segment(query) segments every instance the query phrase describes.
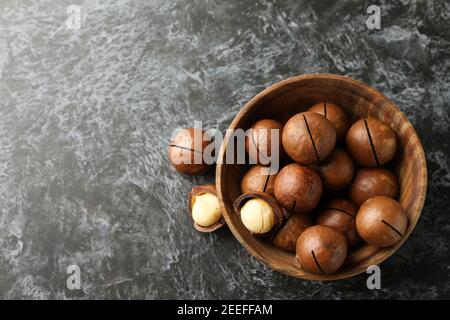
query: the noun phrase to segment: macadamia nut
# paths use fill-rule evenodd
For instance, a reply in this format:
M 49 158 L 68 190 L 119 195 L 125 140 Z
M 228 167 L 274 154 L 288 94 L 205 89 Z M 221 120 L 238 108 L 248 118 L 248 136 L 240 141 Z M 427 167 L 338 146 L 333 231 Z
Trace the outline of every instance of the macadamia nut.
M 327 118 L 333 125 L 336 131 L 337 136 L 337 140 L 341 141 L 344 140 L 348 129 L 350 125 L 350 122 L 345 112 L 337 105 L 333 103 L 329 102 L 321 102 L 312 106 L 308 111 L 315 112 L 321 114 Z
M 364 119 L 360 119 L 351 126 L 347 134 L 346 141 L 347 148 L 352 157 L 359 165 L 364 166 L 375 167 L 386 164 L 388 162 L 394 157 L 397 149 L 397 140 L 396 133 L 388 126 L 379 120 L 372 118 L 366 118 Z
M 217 222 L 222 218 L 222 214 L 220 208 L 218 197 L 210 193 L 206 193 L 195 196 L 193 200 L 192 211 L 192 217 L 195 222 L 199 225 L 203 227 L 207 227 L 212 225 Z
M 389 171 L 383 168 L 360 168 L 357 172 L 349 190 L 350 197 L 356 205 L 360 206 L 368 199 L 374 196 L 381 195 L 394 198 L 398 195 L 398 184 L 396 176 Z
M 269 119 L 264 119 L 255 123 L 252 127 L 252 131 L 250 136 L 246 138 L 245 147 L 250 158 L 256 163 L 264 165 L 270 165 L 273 156 L 278 156 L 280 160 L 284 156 L 284 152 L 281 141 L 282 126 L 279 122 Z M 278 138 L 276 141 L 272 141 L 272 134 L 276 133 L 278 130 Z M 278 154 L 272 154 L 272 147 L 277 153 Z
M 351 247 L 357 244 L 360 239 L 356 229 L 356 225 L 355 221 L 356 215 L 358 209 L 353 203 L 348 200 L 342 199 L 332 199 L 324 206 L 323 210 L 319 212 L 316 218 L 317 224 L 329 227 L 340 233 L 344 235 L 347 241 L 347 244 Z
M 273 196 L 274 192 L 274 182 L 276 177 L 276 173 L 272 173 L 269 167 L 259 166 L 261 165 L 256 165 L 247 172 L 242 179 L 241 184 L 241 192 L 243 193 L 260 192 L 264 192 Z
M 347 255 L 347 245 L 345 237 L 340 233 L 328 227 L 317 225 L 305 230 L 299 237 L 296 244 L 296 256 L 301 267 L 304 271 L 316 274 L 331 274 L 337 271 L 343 264 Z
M 279 248 L 286 251 L 291 252 L 295 252 L 296 248 L 296 242 L 300 234 L 312 225 L 312 221 L 307 215 L 297 214 L 292 214 L 285 224 L 282 226 L 275 236 L 273 240 L 273 244 Z
M 339 148 L 335 148 L 329 156 L 319 165 L 315 167 L 317 171 L 321 177 L 324 185 L 328 190 L 341 190 L 348 186 L 351 182 L 353 177 L 354 171 L 354 166 L 350 156 L 345 150 Z
M 284 149 L 291 159 L 299 163 L 306 165 L 313 164 L 317 164 L 324 160 L 331 152 L 335 146 L 336 138 L 336 132 L 332 124 L 325 117 L 320 114 L 312 112 L 304 112 L 293 116 L 288 121 L 284 127 L 282 135 L 282 142 Z
M 296 164 L 289 164 L 282 169 L 278 174 L 275 180 L 274 187 L 274 193 L 276 198 L 280 205 L 290 212 L 299 213 L 307 213 L 313 210 L 317 205 L 321 197 L 323 188 L 320 176 L 312 169 Z
M 393 245 L 400 241 L 404 235 L 407 227 L 407 218 L 403 209 L 397 201 L 385 196 L 374 196 L 363 203 L 358 212 L 356 219 L 356 225 L 358 234 L 368 243 L 376 247 L 388 247 Z
M 178 172 L 185 174 L 194 175 L 203 174 L 207 172 L 210 166 L 205 162 L 204 155 L 205 150 L 211 142 L 209 137 L 205 133 L 204 131 L 198 128 L 188 128 L 179 131 L 173 138 L 170 143 L 168 149 L 168 157 L 171 164 Z

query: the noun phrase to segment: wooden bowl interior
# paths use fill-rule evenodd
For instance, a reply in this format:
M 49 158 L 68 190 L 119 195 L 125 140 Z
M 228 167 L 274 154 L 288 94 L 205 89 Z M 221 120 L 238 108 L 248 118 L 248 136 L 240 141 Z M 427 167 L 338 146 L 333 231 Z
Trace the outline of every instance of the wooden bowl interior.
M 233 210 L 233 202 L 240 194 L 240 181 L 248 169 L 247 165 L 227 164 L 218 164 L 216 174 L 217 188 L 225 219 L 232 232 L 245 248 L 256 257 L 276 270 L 295 277 L 316 280 L 330 280 L 346 278 L 366 271 L 368 266 L 381 263 L 400 247 L 415 227 L 424 203 L 427 180 L 426 165 L 423 149 L 414 129 L 402 112 L 383 95 L 376 90 L 358 81 L 335 75 L 305 75 L 285 80 L 263 91 L 246 104 L 230 125 L 230 129 L 241 128 L 245 130 L 251 127 L 255 121 L 265 118 L 270 118 L 285 123 L 292 115 L 304 111 L 317 102 L 326 101 L 336 103 L 345 110 L 353 122 L 360 118 L 370 116 L 385 122 L 398 134 L 398 149 L 396 157 L 390 167 L 395 171 L 399 180 L 399 201 L 408 216 L 408 228 L 401 242 L 390 248 L 380 249 L 368 245 L 364 245 L 349 254 L 345 265 L 334 275 L 316 275 L 303 272 L 298 266 L 294 255 L 283 251 L 264 241 L 252 236 L 243 226 L 239 218 Z M 219 153 L 219 163 L 226 153 L 227 139 Z

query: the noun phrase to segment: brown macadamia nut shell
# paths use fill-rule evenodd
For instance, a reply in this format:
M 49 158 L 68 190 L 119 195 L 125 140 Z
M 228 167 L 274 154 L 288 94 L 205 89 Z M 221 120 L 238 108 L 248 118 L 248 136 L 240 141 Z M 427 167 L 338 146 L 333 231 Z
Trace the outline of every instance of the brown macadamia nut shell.
M 241 181 L 240 189 L 241 188 L 241 193 L 263 192 L 267 193 L 273 196 L 274 194 L 274 184 L 276 176 L 276 173 L 270 175 L 270 168 L 258 165 L 251 168 L 244 176 Z
M 346 113 L 337 105 L 333 103 L 329 102 L 319 102 L 311 107 L 308 111 L 314 112 L 322 115 L 330 121 L 333 125 L 336 131 L 337 139 L 338 141 L 342 141 L 345 139 L 350 123 L 349 119 Z
M 397 147 L 397 138 L 395 133 L 391 128 L 380 121 L 373 118 L 367 118 L 363 119 L 360 119 L 351 126 L 347 134 L 346 141 L 347 149 L 355 161 L 362 166 L 374 167 L 386 164 L 388 162 L 394 157 Z
M 252 126 L 252 130 L 250 136 L 247 136 L 245 140 L 245 147 L 250 159 L 253 163 L 265 165 L 270 165 L 270 161 L 272 156 L 272 141 L 271 130 L 279 130 L 278 148 L 273 147 L 278 150 L 278 155 L 279 159 L 282 159 L 285 153 L 281 142 L 282 132 L 283 126 L 278 122 L 274 120 L 270 119 L 264 119 L 258 121 Z
M 203 154 L 205 149 L 211 142 L 208 138 L 203 130 L 196 128 L 187 128 L 179 131 L 171 141 L 168 148 L 168 155 L 171 165 L 180 173 L 191 175 L 203 174 L 207 172 L 210 166 L 204 162 Z
M 312 221 L 308 216 L 299 214 L 292 214 L 285 223 L 278 231 L 275 236 L 273 240 L 273 244 L 277 247 L 283 250 L 290 252 L 295 252 L 296 248 L 296 242 L 300 234 L 312 225 Z
M 317 206 L 322 194 L 322 182 L 319 175 L 313 170 L 295 163 L 286 166 L 279 172 L 275 180 L 274 187 L 274 191 L 275 197 L 282 207 L 290 211 L 296 213 L 306 213 L 312 211 Z
M 340 233 L 328 227 L 317 225 L 309 228 L 302 233 L 299 237 L 296 244 L 296 257 L 301 267 L 304 271 L 316 274 L 331 274 L 337 271 L 343 264 L 347 255 L 347 244 L 344 236 Z
M 208 184 L 206 185 L 196 186 L 192 188 L 192 189 L 188 196 L 188 213 L 192 219 L 192 209 L 194 201 L 195 196 L 207 193 L 213 194 L 213 195 L 217 196 L 216 187 L 212 184 Z M 212 225 L 207 227 L 200 226 L 193 220 L 193 225 L 196 230 L 200 232 L 207 233 L 212 232 L 224 226 L 225 222 L 223 216 L 219 221 Z
M 354 179 L 350 187 L 349 193 L 352 201 L 359 206 L 368 199 L 374 196 L 381 195 L 394 198 L 398 195 L 398 185 L 397 178 L 388 170 L 381 168 L 362 168 L 357 171 Z
M 335 148 L 329 156 L 322 162 L 318 165 L 314 167 L 317 171 L 321 177 L 325 188 L 334 191 L 341 190 L 348 186 L 351 182 L 353 178 L 354 172 L 354 167 L 353 162 L 349 154 L 344 150 L 339 148 Z
M 351 247 L 357 244 L 361 240 L 356 229 L 356 220 L 357 208 L 351 201 L 343 199 L 332 199 L 325 205 L 323 210 L 319 212 L 316 218 L 316 223 L 319 225 L 327 226 L 344 235 L 347 241 L 348 246 Z
M 376 196 L 365 201 L 359 210 L 356 219 L 356 225 L 358 233 L 365 241 L 371 245 L 378 247 L 388 247 L 393 245 L 400 241 L 404 234 L 407 227 L 407 219 L 403 210 L 398 202 L 388 197 L 382 196 Z
M 305 112 L 292 116 L 287 122 L 283 130 L 282 139 L 282 143 L 285 151 L 293 160 L 304 165 L 313 164 L 317 164 L 324 160 L 331 152 L 335 145 L 336 139 L 336 132 L 332 124 L 323 116 L 317 113 L 311 112 Z

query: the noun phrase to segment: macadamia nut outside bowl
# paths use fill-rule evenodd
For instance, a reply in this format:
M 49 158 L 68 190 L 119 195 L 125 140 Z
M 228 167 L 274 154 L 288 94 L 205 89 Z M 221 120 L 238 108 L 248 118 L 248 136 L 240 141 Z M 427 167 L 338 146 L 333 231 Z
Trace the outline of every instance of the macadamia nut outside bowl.
M 365 272 L 370 265 L 378 265 L 394 253 L 407 239 L 415 227 L 424 204 L 427 186 L 427 172 L 424 151 L 414 128 L 397 106 L 378 91 L 363 83 L 347 77 L 329 74 L 311 74 L 291 78 L 275 84 L 258 94 L 246 104 L 233 120 L 229 129 L 241 128 L 247 130 L 258 120 L 268 118 L 276 120 L 284 124 L 292 115 L 305 111 L 315 103 L 325 101 L 334 103 L 342 107 L 350 118 L 352 123 L 363 117 L 373 117 L 387 124 L 397 133 L 398 147 L 392 166 L 399 180 L 399 193 L 398 200 L 407 215 L 408 221 L 407 229 L 401 241 L 392 247 L 378 249 L 366 244 L 354 251 L 350 252 L 344 265 L 336 273 L 329 275 L 318 275 L 307 273 L 301 270 L 293 254 L 280 250 L 267 241 L 252 236 L 243 225 L 239 217 L 233 210 L 233 202 L 241 195 L 240 182 L 248 167 L 241 164 L 225 164 L 225 156 L 227 151 L 228 137 L 226 137 L 219 153 L 216 174 L 216 187 L 225 221 L 236 238 L 252 255 L 272 268 L 278 271 L 294 277 L 313 280 L 334 280 L 346 278 Z

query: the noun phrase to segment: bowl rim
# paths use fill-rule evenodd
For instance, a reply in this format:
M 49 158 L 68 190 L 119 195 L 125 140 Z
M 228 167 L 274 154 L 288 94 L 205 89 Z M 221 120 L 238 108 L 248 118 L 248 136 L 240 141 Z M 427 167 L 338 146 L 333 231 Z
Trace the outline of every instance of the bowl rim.
M 306 280 L 336 280 L 349 278 L 357 275 L 363 273 L 369 265 L 378 265 L 387 259 L 400 248 L 414 230 L 419 219 L 424 205 L 427 191 L 428 178 L 426 160 L 424 150 L 416 131 L 404 113 L 389 99 L 382 93 L 376 89 L 358 80 L 346 76 L 324 73 L 318 74 L 305 74 L 288 78 L 271 85 L 257 94 L 245 104 L 243 108 L 238 112 L 229 126 L 227 130 L 234 130 L 243 115 L 270 92 L 297 82 L 306 81 L 313 79 L 333 79 L 333 80 L 349 82 L 365 90 L 368 90 L 382 98 L 385 104 L 405 122 L 408 129 L 412 129 L 412 133 L 411 138 L 416 146 L 418 152 L 417 157 L 419 161 L 419 167 L 423 169 L 419 178 L 422 179 L 420 186 L 420 191 L 419 196 L 413 207 L 412 211 L 416 213 L 416 218 L 410 221 L 411 226 L 400 242 L 391 247 L 384 249 L 382 254 L 374 261 L 369 264 L 363 262 L 360 270 L 342 273 L 338 273 L 329 275 L 316 275 L 308 273 L 299 274 L 290 272 L 262 256 L 259 252 L 250 247 L 248 243 L 241 236 L 231 221 L 230 215 L 234 213 L 228 212 L 223 201 L 222 178 L 222 169 L 225 165 L 223 161 L 229 137 L 226 134 L 219 151 L 218 160 L 222 161 L 216 166 L 216 188 L 219 199 L 221 209 L 226 222 L 233 235 L 248 252 L 258 260 L 264 263 L 272 269 L 287 275 Z

